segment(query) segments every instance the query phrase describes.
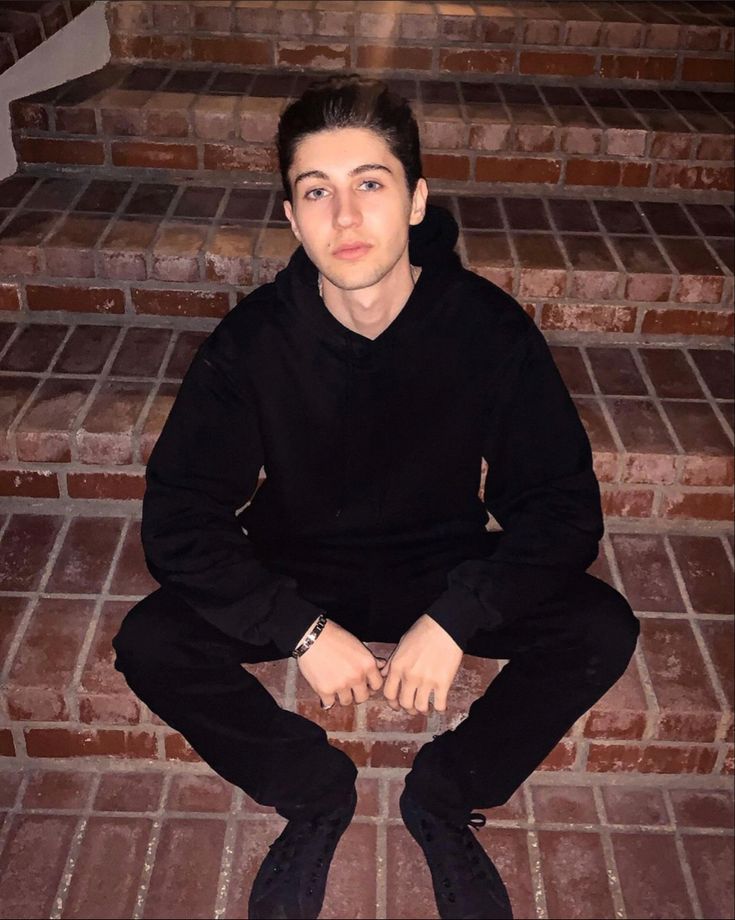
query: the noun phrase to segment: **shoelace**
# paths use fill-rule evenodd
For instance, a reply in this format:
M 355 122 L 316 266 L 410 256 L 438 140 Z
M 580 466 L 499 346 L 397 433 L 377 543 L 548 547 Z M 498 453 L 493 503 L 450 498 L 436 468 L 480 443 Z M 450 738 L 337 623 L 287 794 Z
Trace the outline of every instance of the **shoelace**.
M 486 818 L 482 813 L 476 812 L 471 814 L 465 825 L 459 825 L 448 820 L 443 820 L 442 823 L 452 832 L 454 839 L 453 855 L 462 858 L 466 857 L 464 850 L 474 850 L 473 838 L 465 836 L 466 827 L 470 827 L 477 833 L 480 828 L 486 826 Z M 467 859 L 470 870 L 470 881 L 477 879 L 488 879 L 486 869 L 476 869 L 480 861 L 480 856 L 476 853 Z M 442 885 L 445 890 L 445 895 L 450 902 L 455 902 L 455 896 L 451 889 L 452 883 L 450 879 L 445 877 L 442 881 Z M 432 824 L 422 817 L 421 824 L 425 831 L 426 839 L 430 841 L 434 838 L 429 829 Z

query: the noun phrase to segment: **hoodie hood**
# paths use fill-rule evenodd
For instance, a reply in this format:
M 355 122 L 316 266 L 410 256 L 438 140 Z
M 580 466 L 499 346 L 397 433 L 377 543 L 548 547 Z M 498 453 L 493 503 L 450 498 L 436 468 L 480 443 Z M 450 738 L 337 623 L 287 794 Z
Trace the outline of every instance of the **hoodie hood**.
M 318 270 L 301 244 L 293 253 L 287 266 L 275 275 L 275 282 L 278 299 L 295 315 L 289 316 L 289 321 L 307 325 L 322 339 L 338 347 L 348 348 L 354 344 L 359 348 L 380 350 L 390 342 L 409 331 L 413 324 L 437 305 L 437 300 L 444 288 L 457 273 L 463 271 L 461 260 L 454 250 L 459 234 L 457 222 L 447 208 L 427 203 L 424 218 L 421 223 L 409 227 L 409 260 L 411 264 L 421 266 L 422 271 L 408 300 L 396 318 L 377 339 L 371 340 L 347 328 L 330 313 L 318 291 Z

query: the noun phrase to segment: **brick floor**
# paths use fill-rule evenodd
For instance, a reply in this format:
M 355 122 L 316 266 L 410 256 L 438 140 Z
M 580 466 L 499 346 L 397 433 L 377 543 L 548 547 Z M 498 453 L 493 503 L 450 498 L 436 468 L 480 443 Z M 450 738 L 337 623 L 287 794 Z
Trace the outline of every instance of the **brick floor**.
M 0 768 L 0 917 L 243 917 L 256 868 L 286 822 L 270 808 L 262 808 L 216 775 L 193 768 L 163 771 L 126 765 L 101 768 L 42 766 Z M 484 810 L 488 823 L 477 835 L 505 878 L 517 918 L 728 918 L 733 916 L 733 792 L 721 783 L 688 785 L 680 779 L 664 783 L 616 778 L 592 782 L 535 776 L 524 784 L 504 807 Z M 428 869 L 422 854 L 403 825 L 398 808 L 403 771 L 370 771 L 359 776 L 356 816 L 338 846 L 330 872 L 322 917 L 437 918 Z

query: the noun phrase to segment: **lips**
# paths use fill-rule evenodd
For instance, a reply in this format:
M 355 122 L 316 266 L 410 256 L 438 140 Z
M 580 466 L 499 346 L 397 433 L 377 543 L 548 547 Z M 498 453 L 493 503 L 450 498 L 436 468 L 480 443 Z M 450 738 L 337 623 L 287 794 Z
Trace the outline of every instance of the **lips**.
M 334 252 L 334 255 L 341 258 L 347 258 L 358 257 L 367 251 L 372 247 L 368 244 L 353 244 L 341 247 Z

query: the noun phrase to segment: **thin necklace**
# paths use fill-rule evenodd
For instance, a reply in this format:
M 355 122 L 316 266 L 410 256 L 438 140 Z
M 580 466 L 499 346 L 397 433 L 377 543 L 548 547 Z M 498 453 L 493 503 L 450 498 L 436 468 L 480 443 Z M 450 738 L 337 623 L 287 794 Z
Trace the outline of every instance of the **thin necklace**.
M 415 275 L 414 272 L 414 266 L 410 266 L 411 274 L 413 283 L 413 287 L 415 287 L 417 279 L 421 271 L 421 269 L 417 267 Z M 323 300 L 323 282 L 321 273 L 319 273 L 318 280 L 318 288 L 320 296 Z

